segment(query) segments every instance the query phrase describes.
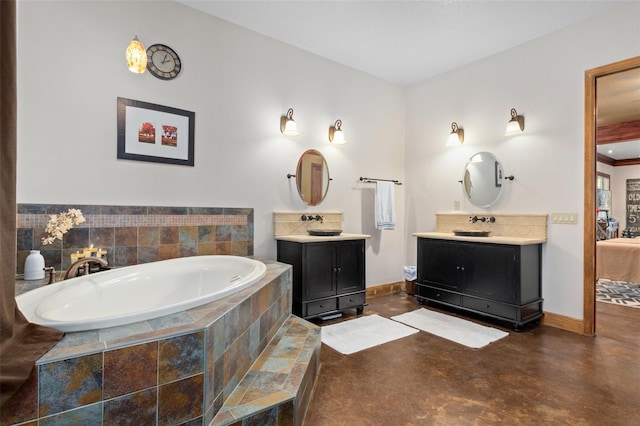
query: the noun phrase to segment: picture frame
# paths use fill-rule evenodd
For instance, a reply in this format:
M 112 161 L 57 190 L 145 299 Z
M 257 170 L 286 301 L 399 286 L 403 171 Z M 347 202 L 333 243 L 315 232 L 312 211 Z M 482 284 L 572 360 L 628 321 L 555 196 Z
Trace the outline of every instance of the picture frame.
M 194 166 L 194 144 L 195 112 L 141 101 L 117 97 L 117 159 L 163 163 L 190 166 Z

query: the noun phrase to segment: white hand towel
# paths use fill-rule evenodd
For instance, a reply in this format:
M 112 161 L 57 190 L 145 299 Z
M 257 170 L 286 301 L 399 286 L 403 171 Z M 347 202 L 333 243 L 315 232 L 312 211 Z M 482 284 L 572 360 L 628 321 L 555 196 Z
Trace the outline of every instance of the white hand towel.
M 394 197 L 395 185 L 393 182 L 381 181 L 376 181 L 375 208 L 375 212 L 376 228 L 382 230 L 394 230 L 395 226 L 395 206 Z

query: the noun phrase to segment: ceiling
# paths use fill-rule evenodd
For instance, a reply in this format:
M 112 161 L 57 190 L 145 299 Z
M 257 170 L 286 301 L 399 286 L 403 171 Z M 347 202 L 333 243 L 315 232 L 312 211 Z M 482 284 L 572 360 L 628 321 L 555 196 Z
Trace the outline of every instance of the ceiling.
M 614 74 L 598 77 L 596 84 L 597 108 L 597 126 L 610 125 L 618 123 L 640 120 L 640 69 L 637 68 Z M 597 146 L 597 152 L 615 160 L 638 159 L 640 155 L 640 140 L 637 139 Z
M 429 0 L 415 1 L 393 0 L 370 1 L 280 0 L 176 0 L 181 3 L 259 33 L 398 85 L 407 86 L 465 65 L 638 0 Z M 600 81 L 598 87 L 598 125 L 607 124 L 640 118 L 640 72 L 631 76 L 627 75 L 612 76 L 608 82 Z M 640 153 L 640 141 L 610 144 L 598 151 L 614 159 L 637 158 Z
M 313 0 L 295 1 L 257 0 L 251 1 L 177 0 L 182 3 L 238 25 L 399 85 L 410 85 L 475 61 L 630 3 L 635 0 L 568 0 L 484 0 L 362 1 L 335 1 Z

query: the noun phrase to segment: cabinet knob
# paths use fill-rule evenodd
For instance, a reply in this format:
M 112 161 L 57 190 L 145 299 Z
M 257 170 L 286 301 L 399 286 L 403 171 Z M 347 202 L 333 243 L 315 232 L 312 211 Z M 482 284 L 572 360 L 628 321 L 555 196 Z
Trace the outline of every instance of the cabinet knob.
M 337 271 L 340 272 L 341 270 L 340 266 L 339 268 L 338 266 Z
M 465 270 L 464 266 L 463 266 L 460 268 L 463 272 Z

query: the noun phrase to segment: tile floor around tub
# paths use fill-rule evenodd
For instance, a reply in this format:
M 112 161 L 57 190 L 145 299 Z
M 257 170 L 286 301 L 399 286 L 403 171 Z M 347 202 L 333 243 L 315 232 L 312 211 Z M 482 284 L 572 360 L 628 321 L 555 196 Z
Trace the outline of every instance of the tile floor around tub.
M 510 335 L 481 349 L 472 349 L 423 332 L 348 356 L 342 355 L 324 344 L 321 349 L 321 369 L 305 421 L 305 426 L 342 425 L 541 425 L 632 425 L 640 423 L 640 309 L 597 303 L 597 337 L 588 337 L 544 325 L 534 327 L 528 326 L 520 333 L 513 332 L 507 324 L 467 315 L 460 315 L 467 319 L 508 331 Z M 387 318 L 422 307 L 413 298 L 401 293 L 368 298 L 364 315 L 377 314 Z M 324 325 L 355 317 L 355 309 L 340 319 L 314 323 Z M 433 304 L 426 308 L 438 310 Z

